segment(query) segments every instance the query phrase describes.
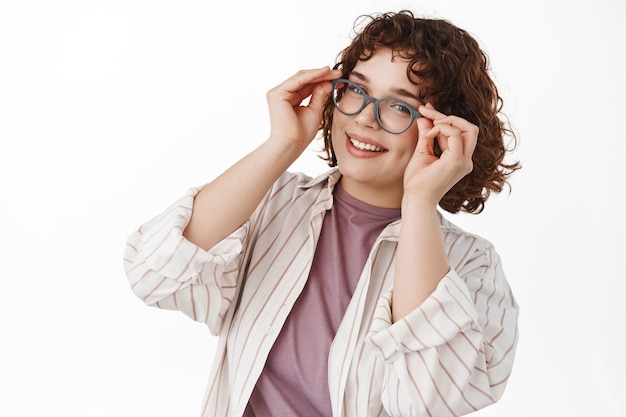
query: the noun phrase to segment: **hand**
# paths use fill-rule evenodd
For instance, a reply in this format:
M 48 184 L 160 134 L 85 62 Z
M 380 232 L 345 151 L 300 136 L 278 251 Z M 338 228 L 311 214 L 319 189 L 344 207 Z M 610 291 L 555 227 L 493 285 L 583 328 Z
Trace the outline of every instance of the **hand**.
M 331 70 L 328 66 L 320 69 L 300 71 L 277 86 L 268 91 L 267 96 L 271 127 L 270 140 L 279 140 L 288 145 L 297 145 L 302 152 L 314 138 L 320 127 L 324 107 L 331 91 L 330 80 L 341 76 L 342 72 L 338 70 Z M 310 96 L 310 102 L 306 105 L 301 105 L 303 100 Z
M 418 107 L 422 117 L 417 120 L 419 133 L 415 152 L 405 171 L 404 180 L 404 190 L 405 196 L 418 196 L 429 204 L 436 206 L 443 197 L 458 181 L 471 172 L 473 168 L 472 157 L 477 141 L 479 130 L 477 126 L 460 117 L 443 114 L 434 109 L 432 105 L 428 104 Z M 439 157 L 435 155 L 435 138 L 442 152 Z

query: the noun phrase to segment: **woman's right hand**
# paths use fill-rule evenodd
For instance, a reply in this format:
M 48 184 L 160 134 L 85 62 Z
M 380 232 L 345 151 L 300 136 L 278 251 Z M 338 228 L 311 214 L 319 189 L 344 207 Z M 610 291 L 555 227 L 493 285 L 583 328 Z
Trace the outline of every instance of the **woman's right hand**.
M 252 214 L 275 182 L 306 148 L 319 130 L 324 106 L 331 90 L 330 80 L 341 76 L 341 71 L 334 71 L 327 67 L 322 69 L 301 71 L 268 92 L 267 97 L 269 107 L 271 130 L 270 138 L 240 160 L 204 187 L 195 197 L 191 218 L 183 234 L 190 241 L 203 249 L 207 250 L 226 237 L 243 224 Z M 303 100 L 311 95 L 308 105 L 301 105 Z
M 328 66 L 318 69 L 300 71 L 277 86 L 268 91 L 266 96 L 268 104 L 271 129 L 270 136 L 270 141 L 279 141 L 287 146 L 296 145 L 301 153 L 311 142 L 320 128 L 323 110 L 331 91 L 331 85 L 329 81 L 342 75 L 341 70 L 331 70 Z M 302 105 L 303 100 L 310 96 L 310 100 L 307 105 Z

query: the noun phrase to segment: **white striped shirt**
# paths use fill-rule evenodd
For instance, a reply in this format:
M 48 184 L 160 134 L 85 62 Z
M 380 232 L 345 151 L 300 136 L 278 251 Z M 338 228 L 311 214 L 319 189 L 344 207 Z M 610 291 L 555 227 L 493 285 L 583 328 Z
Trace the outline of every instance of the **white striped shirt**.
M 440 215 L 441 228 L 451 269 L 428 299 L 417 309 L 395 323 L 391 323 L 391 293 L 400 220 L 386 227 L 375 242 L 329 353 L 328 378 L 333 416 L 454 416 L 470 413 L 496 401 L 501 397 L 512 368 L 517 338 L 517 306 L 503 272 L 499 258 L 490 242 L 457 228 Z M 201 250 L 181 235 L 191 216 L 194 197 L 200 189 L 194 188 L 162 214 L 141 227 L 129 237 L 125 257 L 125 269 L 133 291 L 147 304 L 162 308 L 180 310 L 195 320 L 205 322 L 212 334 L 219 335 L 216 360 L 213 367 L 200 417 L 241 416 L 270 350 L 307 279 L 324 215 L 332 204 L 332 191 L 341 174 L 334 170 L 315 179 L 299 174 L 286 173 L 277 181 L 248 221 L 228 237 L 208 251 Z

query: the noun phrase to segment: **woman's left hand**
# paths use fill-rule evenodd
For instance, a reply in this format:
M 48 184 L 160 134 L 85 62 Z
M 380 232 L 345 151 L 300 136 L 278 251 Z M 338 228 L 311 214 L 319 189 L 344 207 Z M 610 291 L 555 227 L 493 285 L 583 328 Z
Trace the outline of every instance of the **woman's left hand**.
M 477 126 L 460 117 L 443 114 L 434 109 L 432 105 L 428 104 L 418 107 L 422 117 L 417 120 L 419 132 L 415 151 L 405 171 L 404 178 L 404 196 L 416 196 L 428 203 L 436 206 L 443 197 L 458 181 L 471 172 L 473 168 L 472 157 L 477 141 L 479 130 Z M 435 138 L 441 151 L 441 156 L 435 155 Z

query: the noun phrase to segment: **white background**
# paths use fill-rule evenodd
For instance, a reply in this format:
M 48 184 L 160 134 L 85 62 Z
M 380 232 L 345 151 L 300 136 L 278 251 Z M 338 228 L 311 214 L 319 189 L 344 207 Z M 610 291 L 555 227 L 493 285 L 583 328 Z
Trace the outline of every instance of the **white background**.
M 337 0 L 221 2 L 108 0 L 0 1 L 0 396 L 0 416 L 197 416 L 216 344 L 204 327 L 179 314 L 146 307 L 130 292 L 121 264 L 127 234 L 169 205 L 190 186 L 206 182 L 266 138 L 268 130 L 264 92 L 299 69 L 332 65 L 339 50 L 348 44 L 354 19 L 362 13 L 410 8 L 418 14 L 449 19 L 474 34 L 491 57 L 494 75 L 505 101 L 505 110 L 522 139 L 516 155 L 525 167 L 512 178 L 513 193 L 492 199 L 481 216 L 453 216 L 453 221 L 493 241 L 504 260 L 508 277 L 521 307 L 521 336 L 515 369 L 502 401 L 476 414 L 482 416 L 626 416 L 623 379 L 626 372 L 624 332 L 624 243 L 620 236 L 626 232 L 624 194 L 626 34 L 624 5 L 620 0 L 570 1 L 341 1 Z M 327 168 L 311 149 L 292 168 L 316 175 Z

